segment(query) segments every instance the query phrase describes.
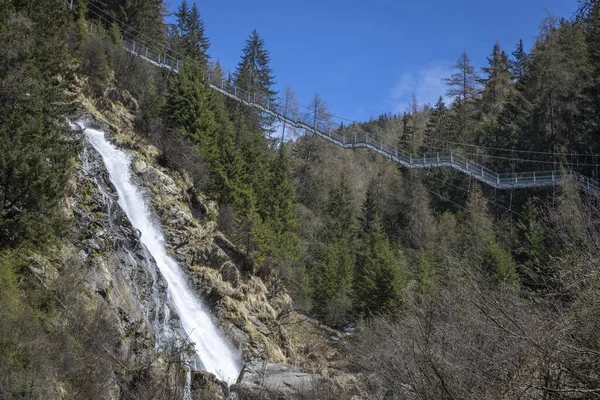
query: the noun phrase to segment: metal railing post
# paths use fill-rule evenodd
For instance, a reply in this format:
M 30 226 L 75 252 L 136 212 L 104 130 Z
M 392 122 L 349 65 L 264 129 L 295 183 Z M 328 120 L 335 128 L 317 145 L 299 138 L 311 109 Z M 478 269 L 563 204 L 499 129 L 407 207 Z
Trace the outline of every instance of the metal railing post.
M 536 182 L 536 174 L 534 170 L 533 175 L 533 180 L 535 184 Z

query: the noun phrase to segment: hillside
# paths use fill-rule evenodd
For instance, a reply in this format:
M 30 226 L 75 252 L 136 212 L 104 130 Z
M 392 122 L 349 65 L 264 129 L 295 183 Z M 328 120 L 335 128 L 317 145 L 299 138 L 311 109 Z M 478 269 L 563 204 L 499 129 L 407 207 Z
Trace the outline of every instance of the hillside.
M 527 52 L 521 42 L 511 56 L 494 44 L 488 64 L 479 74 L 463 52 L 447 82 L 451 104 L 420 105 L 415 101 L 409 111 L 340 126 L 318 93 L 304 118 L 305 134 L 286 141 L 273 114 L 211 88 L 212 79 L 291 112 L 295 102 L 291 88 L 278 98 L 267 45 L 256 30 L 248 36 L 237 69 L 229 75 L 207 55 L 210 43 L 197 5 L 181 2 L 173 26 L 166 25 L 162 0 L 133 2 L 81 1 L 74 4 L 56 0 L 37 2 L 8 1 L 0 5 L 0 353 L 0 399 L 265 399 L 594 398 L 600 393 L 598 312 L 600 243 L 598 198 L 564 170 L 596 180 L 600 107 L 600 2 L 582 0 L 577 18 L 543 20 L 535 45 Z M 496 171 L 556 170 L 564 178 L 554 187 L 496 189 L 452 168 L 407 169 L 366 148 L 344 149 L 312 133 L 310 128 L 339 137 L 368 137 L 415 154 L 449 151 Z M 126 46 L 134 39 L 145 46 L 135 54 Z

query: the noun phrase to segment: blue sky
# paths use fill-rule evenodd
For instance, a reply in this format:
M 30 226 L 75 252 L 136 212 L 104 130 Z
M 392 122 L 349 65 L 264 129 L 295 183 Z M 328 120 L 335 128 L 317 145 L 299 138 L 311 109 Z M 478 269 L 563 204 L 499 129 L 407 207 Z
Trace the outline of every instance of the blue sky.
M 431 0 L 427 1 L 375 0 L 303 0 L 299 1 L 271 0 L 220 0 L 197 3 L 211 42 L 210 54 L 213 60 L 219 59 L 225 69 L 235 69 L 246 39 L 253 29 L 257 29 L 271 55 L 271 65 L 275 72 L 278 91 L 290 84 L 301 104 L 308 104 L 316 91 L 320 94 L 334 114 L 354 120 L 363 120 L 387 112 L 405 111 L 414 91 L 419 103 L 433 102 L 446 91 L 441 79 L 451 74 L 452 66 L 465 49 L 476 67 L 483 66 L 496 40 L 508 54 L 513 51 L 521 37 L 529 50 L 538 33 L 539 23 L 549 14 L 570 19 L 577 8 L 577 0 Z M 175 10 L 180 0 L 165 0 L 170 10 Z

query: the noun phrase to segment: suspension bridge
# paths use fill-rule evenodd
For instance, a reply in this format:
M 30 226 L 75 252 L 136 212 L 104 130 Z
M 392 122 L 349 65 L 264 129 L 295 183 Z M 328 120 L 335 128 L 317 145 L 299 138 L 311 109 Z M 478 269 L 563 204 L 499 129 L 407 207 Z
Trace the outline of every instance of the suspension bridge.
M 234 100 L 272 116 L 282 123 L 301 129 L 345 149 L 353 149 L 366 148 L 408 169 L 452 168 L 496 189 L 518 189 L 548 187 L 569 183 L 595 196 L 600 197 L 600 183 L 578 172 L 569 169 L 514 172 L 496 172 L 458 153 L 451 151 L 446 151 L 416 154 L 407 152 L 366 131 L 352 131 L 340 128 L 340 123 L 334 120 L 339 117 L 324 113 L 320 116 L 315 108 L 314 112 L 307 107 L 298 106 L 292 107 L 283 98 L 273 102 L 270 96 L 260 91 L 248 91 L 236 86 L 228 79 L 209 70 L 207 77 L 207 81 L 211 88 Z M 173 52 L 164 45 L 151 39 L 143 40 L 142 34 L 121 23 L 123 32 L 123 46 L 126 51 L 158 67 L 165 68 L 178 74 L 184 63 L 183 56 Z M 115 18 L 96 8 L 91 12 L 106 22 Z M 93 31 L 94 27 L 91 23 L 89 28 Z M 304 113 L 299 109 L 310 110 Z

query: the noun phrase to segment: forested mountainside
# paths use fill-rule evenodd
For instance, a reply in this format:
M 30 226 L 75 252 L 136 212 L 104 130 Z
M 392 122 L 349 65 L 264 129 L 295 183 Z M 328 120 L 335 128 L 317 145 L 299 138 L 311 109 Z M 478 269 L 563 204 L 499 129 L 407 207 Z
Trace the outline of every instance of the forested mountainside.
M 212 90 L 206 80 L 207 70 L 244 90 L 265 92 L 272 102 L 294 100 L 291 88 L 278 101 L 268 47 L 256 30 L 248 35 L 236 70 L 229 75 L 209 56 L 210 42 L 197 4 L 183 1 L 177 8 L 175 25 L 166 24 L 163 0 L 125 1 L 75 1 L 73 7 L 61 0 L 11 0 L 0 3 L 0 398 L 38 399 L 175 399 L 191 391 L 193 398 L 226 398 L 227 390 L 210 374 L 195 373 L 189 383 L 180 354 L 190 350 L 183 339 L 167 349 L 157 346 L 157 329 L 149 318 L 170 305 L 162 279 L 148 280 L 157 271 L 123 211 L 114 202 L 116 195 L 99 158 L 68 120 L 84 116 L 132 154 L 134 178 L 147 192 L 165 233 L 167 249 L 181 264 L 222 328 L 252 368 L 251 388 L 240 383 L 237 398 L 476 398 L 596 398 L 600 392 L 600 285 L 600 243 L 598 199 L 567 183 L 555 188 L 494 191 L 453 170 L 407 171 L 366 149 L 344 150 L 308 133 L 292 141 L 274 137 L 275 118 Z M 459 56 L 454 73 L 447 80 L 450 103 L 420 106 L 416 99 L 405 113 L 339 127 L 339 131 L 363 130 L 399 144 L 402 149 L 434 152 L 449 149 L 499 171 L 570 168 L 597 179 L 600 126 L 600 1 L 584 0 L 573 20 L 546 18 L 532 50 L 519 43 L 513 52 L 492 43 L 489 64 L 477 72 L 466 52 Z M 121 41 L 132 34 L 183 59 L 178 74 L 126 53 Z M 275 372 L 306 377 L 297 392 L 267 385 Z M 325 119 L 329 113 L 325 101 L 316 93 L 310 108 Z M 140 300 L 140 293 L 160 301 L 160 307 Z

